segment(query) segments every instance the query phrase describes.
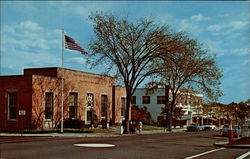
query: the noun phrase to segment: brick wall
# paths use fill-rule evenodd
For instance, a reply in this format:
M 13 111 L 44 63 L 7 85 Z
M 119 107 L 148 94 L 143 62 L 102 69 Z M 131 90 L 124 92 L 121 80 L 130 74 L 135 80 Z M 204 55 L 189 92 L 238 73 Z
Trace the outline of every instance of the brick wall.
M 97 118 L 97 122 L 100 122 L 104 117 L 102 116 L 101 97 L 103 96 L 107 97 L 107 115 L 105 118 L 108 122 L 112 121 L 116 123 L 120 122 L 121 118 L 121 97 L 126 97 L 126 92 L 124 87 L 115 87 L 115 79 L 112 77 L 66 69 L 62 70 L 61 68 L 42 68 L 38 69 L 24 69 L 24 75 L 18 76 L 9 76 L 1 77 L 0 97 L 1 101 L 0 118 L 0 128 L 11 128 L 16 129 L 20 128 L 19 124 L 20 120 L 19 116 L 16 121 L 7 121 L 7 92 L 15 89 L 18 93 L 18 105 L 17 110 L 22 109 L 26 110 L 26 115 L 24 118 L 24 127 L 29 128 L 45 128 L 56 127 L 60 124 L 61 118 L 61 87 L 62 82 L 61 78 L 64 74 L 64 91 L 63 95 L 64 111 L 64 119 L 69 118 L 69 96 L 71 92 L 77 94 L 77 103 L 78 109 L 76 118 L 82 120 L 87 121 L 87 111 L 90 111 L 87 107 L 87 94 L 90 93 L 94 95 L 93 106 L 94 113 Z M 45 93 L 53 93 L 53 119 L 45 119 Z
M 33 91 L 32 98 L 32 117 L 31 124 L 32 128 L 48 128 L 57 126 L 60 122 L 61 113 L 61 82 L 62 81 L 57 78 L 43 76 L 37 75 L 32 75 L 32 87 Z M 46 120 L 45 117 L 45 93 L 49 93 L 47 92 L 53 93 L 53 119 L 51 120 Z
M 26 128 L 30 127 L 31 115 L 31 105 L 32 107 L 31 98 L 32 94 L 31 81 L 31 76 L 6 76 L 0 78 L 0 128 L 3 130 L 7 130 L 12 131 L 20 130 L 21 127 Z M 17 112 L 16 116 L 16 120 L 9 120 L 8 113 L 8 93 L 12 93 L 10 92 L 16 92 L 17 94 L 17 106 L 16 108 Z M 19 116 L 18 113 L 19 110 L 25 110 L 27 115 L 23 116 Z
M 124 120 L 125 116 L 126 115 L 122 116 L 121 115 L 121 108 L 122 104 L 121 102 L 121 98 L 126 98 L 126 91 L 124 87 L 120 86 L 114 86 L 113 89 L 114 93 L 113 104 L 114 102 L 113 107 L 113 116 L 115 123 L 122 123 L 122 120 Z
M 103 76 L 89 73 L 82 72 L 69 70 L 66 69 L 64 72 L 65 81 L 64 98 L 66 99 L 65 104 L 64 103 L 66 113 L 65 114 L 65 118 L 67 118 L 68 102 L 68 96 L 70 92 L 74 92 L 78 93 L 79 114 L 78 114 L 80 119 L 82 120 L 86 120 L 86 103 L 87 93 L 90 93 L 94 95 L 94 107 L 95 113 L 100 121 L 101 119 L 101 95 L 107 95 L 108 100 L 107 107 L 108 120 L 109 122 L 111 117 L 112 119 L 112 88 L 115 84 L 115 79 L 107 76 Z

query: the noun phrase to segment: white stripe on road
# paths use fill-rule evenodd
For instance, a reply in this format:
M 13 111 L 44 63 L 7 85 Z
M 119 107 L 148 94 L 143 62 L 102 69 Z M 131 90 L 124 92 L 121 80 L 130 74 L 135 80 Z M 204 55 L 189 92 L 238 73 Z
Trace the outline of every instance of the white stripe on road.
M 248 152 L 236 158 L 237 159 L 243 159 L 248 156 L 250 157 L 250 151 L 248 151 Z
M 192 159 L 197 157 L 202 156 L 206 154 L 210 153 L 221 150 L 226 149 L 224 148 L 219 148 L 221 149 L 216 149 L 212 150 L 202 153 L 192 156 L 184 158 L 185 159 Z

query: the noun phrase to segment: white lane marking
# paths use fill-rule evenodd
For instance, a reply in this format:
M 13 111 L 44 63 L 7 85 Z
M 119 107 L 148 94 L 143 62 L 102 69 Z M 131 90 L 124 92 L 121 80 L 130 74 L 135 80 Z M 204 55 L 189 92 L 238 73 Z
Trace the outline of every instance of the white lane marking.
M 216 149 L 212 150 L 202 153 L 192 156 L 184 158 L 185 159 L 192 159 L 197 157 L 202 156 L 206 154 L 210 153 L 221 150 L 226 149 L 224 148 L 218 148 L 220 149 Z
M 110 144 L 106 144 L 94 143 L 91 143 L 87 144 L 74 144 L 74 146 L 88 147 L 97 148 L 102 148 L 111 147 L 115 147 L 115 145 Z
M 248 156 L 250 157 L 250 151 L 249 151 L 244 154 L 236 158 L 237 159 L 243 159 Z

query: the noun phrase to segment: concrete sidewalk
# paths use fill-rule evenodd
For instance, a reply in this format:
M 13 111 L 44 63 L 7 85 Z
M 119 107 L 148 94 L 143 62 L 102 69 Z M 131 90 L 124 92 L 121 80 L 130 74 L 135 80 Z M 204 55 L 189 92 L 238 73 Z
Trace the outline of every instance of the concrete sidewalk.
M 142 134 L 154 134 L 167 133 L 171 133 L 169 131 L 163 130 L 146 130 L 142 131 Z M 186 130 L 182 128 L 178 128 L 180 129 L 172 129 L 173 134 L 175 132 L 182 132 Z
M 233 144 L 229 144 L 229 142 L 225 141 L 227 142 L 219 142 L 214 144 L 214 146 L 220 147 L 233 148 L 248 149 L 250 149 L 250 137 L 245 137 L 247 138 L 243 138 L 236 140 L 235 140 Z
M 219 143 L 215 143 L 214 146 L 219 147 L 234 148 L 246 149 L 250 149 L 250 144 L 228 144 L 228 142 L 217 142 Z
M 113 137 L 128 136 L 139 135 L 137 134 L 118 134 L 114 131 L 115 132 L 107 133 L 71 133 L 67 132 L 63 133 L 42 133 L 32 134 L 24 133 L 26 134 L 14 133 L 0 133 L 0 136 L 22 136 L 39 137 L 73 137 Z M 163 130 L 144 130 L 143 129 L 142 134 L 154 134 L 169 133 L 167 130 L 167 132 Z M 172 132 L 180 132 L 184 131 L 184 129 L 173 129 Z
M 115 137 L 120 136 L 122 135 L 118 135 L 110 133 L 42 133 L 38 134 L 40 133 L 34 134 L 27 134 L 11 133 L 0 133 L 0 136 L 23 136 L 28 137 L 26 136 L 33 137 Z

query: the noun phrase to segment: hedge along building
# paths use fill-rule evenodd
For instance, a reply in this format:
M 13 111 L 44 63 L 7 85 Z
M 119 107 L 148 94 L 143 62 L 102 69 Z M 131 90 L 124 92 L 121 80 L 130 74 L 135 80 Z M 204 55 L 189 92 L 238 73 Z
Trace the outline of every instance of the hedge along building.
M 17 130 L 21 128 L 29 129 L 30 128 L 53 128 L 58 126 L 61 122 L 61 110 L 62 98 L 61 94 L 62 84 L 62 74 L 64 73 L 63 109 L 64 119 L 79 119 L 84 121 L 88 125 L 98 123 L 104 118 L 107 122 L 119 123 L 121 122 L 125 105 L 124 103 L 126 99 L 126 92 L 124 88 L 120 86 L 115 86 L 115 78 L 96 74 L 55 67 L 51 68 L 42 68 L 24 69 L 24 75 L 2 76 L 0 78 L 1 87 L 0 88 L 0 128 L 3 130 Z

